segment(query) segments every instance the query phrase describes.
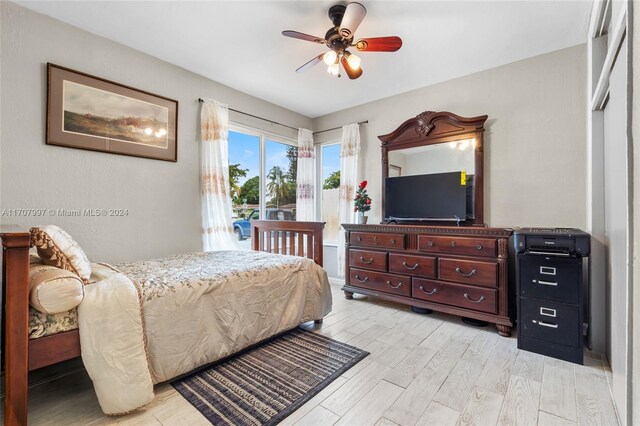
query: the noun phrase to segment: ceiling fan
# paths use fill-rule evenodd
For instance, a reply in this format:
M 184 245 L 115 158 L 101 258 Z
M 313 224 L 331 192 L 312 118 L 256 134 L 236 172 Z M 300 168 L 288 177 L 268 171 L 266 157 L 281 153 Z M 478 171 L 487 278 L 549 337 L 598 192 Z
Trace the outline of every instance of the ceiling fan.
M 396 36 L 368 38 L 362 38 L 353 43 L 355 32 L 366 15 L 366 9 L 361 3 L 352 2 L 345 5 L 335 5 L 330 8 L 328 14 L 334 26 L 329 29 L 324 38 L 314 36 L 290 30 L 282 31 L 284 36 L 326 45 L 330 50 L 314 58 L 297 69 L 298 73 L 304 72 L 321 62 L 328 64 L 328 73 L 334 76 L 340 77 L 340 63 L 350 79 L 358 79 L 363 72 L 360 66 L 360 58 L 348 51 L 348 48 L 353 47 L 362 52 L 394 52 L 400 49 L 402 42 L 401 38 Z

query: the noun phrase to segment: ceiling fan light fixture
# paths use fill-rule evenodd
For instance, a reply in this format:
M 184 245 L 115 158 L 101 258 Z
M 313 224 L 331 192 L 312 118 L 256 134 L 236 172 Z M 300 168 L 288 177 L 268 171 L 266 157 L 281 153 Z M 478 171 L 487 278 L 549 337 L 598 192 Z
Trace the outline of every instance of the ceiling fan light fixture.
M 281 32 L 284 36 L 315 43 L 325 44 L 329 51 L 321 54 L 296 69 L 296 73 L 303 73 L 323 61 L 327 65 L 327 73 L 333 76 L 341 77 L 341 66 L 350 80 L 354 80 L 362 77 L 361 59 L 347 50 L 349 48 L 354 48 L 359 51 L 382 52 L 395 52 L 403 45 L 400 37 L 396 36 L 365 38 L 357 40 L 354 44 L 354 34 L 359 27 L 367 13 L 365 7 L 357 2 L 350 2 L 345 5 L 341 2 L 329 8 L 329 17 L 334 25 L 326 33 L 324 38 L 289 30 Z
M 337 63 L 337 56 L 338 56 L 336 52 L 332 50 L 330 50 L 324 54 L 323 60 L 325 64 L 329 66 L 333 64 Z
M 361 64 L 361 59 L 357 56 L 347 51 L 346 50 L 345 55 L 346 59 L 350 67 L 355 70 L 359 69 Z

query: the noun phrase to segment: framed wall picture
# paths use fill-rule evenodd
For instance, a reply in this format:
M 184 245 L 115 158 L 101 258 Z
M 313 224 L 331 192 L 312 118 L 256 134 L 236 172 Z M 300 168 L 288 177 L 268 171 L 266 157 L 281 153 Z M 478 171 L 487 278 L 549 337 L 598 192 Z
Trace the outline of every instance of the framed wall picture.
M 388 174 L 389 177 L 397 177 L 402 176 L 402 168 L 399 166 L 393 165 L 389 165 L 389 169 Z
M 46 144 L 177 162 L 177 126 L 178 102 L 174 100 L 56 65 L 48 63 L 47 128 Z

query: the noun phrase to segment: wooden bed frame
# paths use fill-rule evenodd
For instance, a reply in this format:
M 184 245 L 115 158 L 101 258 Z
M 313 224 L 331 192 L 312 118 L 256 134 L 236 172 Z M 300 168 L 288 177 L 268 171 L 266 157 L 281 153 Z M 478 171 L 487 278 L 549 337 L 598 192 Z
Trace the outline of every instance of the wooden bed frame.
M 27 400 L 28 372 L 80 356 L 80 344 L 78 329 L 30 340 L 28 334 L 29 310 L 29 261 L 30 233 L 14 226 L 1 226 L 0 235 L 2 247 L 2 316 L 3 320 L 2 339 L 2 356 L 5 378 L 4 426 L 27 425 Z M 322 238 L 324 222 L 307 222 L 256 220 L 252 221 L 253 249 L 263 251 L 307 257 L 322 267 Z

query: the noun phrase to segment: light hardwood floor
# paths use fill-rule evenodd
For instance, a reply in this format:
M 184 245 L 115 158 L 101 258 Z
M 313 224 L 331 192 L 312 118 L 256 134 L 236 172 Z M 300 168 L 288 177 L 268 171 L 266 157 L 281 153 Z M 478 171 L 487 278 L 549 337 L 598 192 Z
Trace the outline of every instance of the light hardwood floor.
M 338 285 L 333 284 L 334 308 L 321 326 L 306 323 L 305 328 L 367 350 L 371 354 L 328 386 L 285 420 L 283 425 L 471 425 L 570 425 L 575 424 L 618 425 L 608 381 L 609 368 L 605 360 L 591 354 L 581 366 L 518 350 L 515 338 L 499 338 L 494 327 L 474 328 L 461 323 L 460 318 L 441 314 L 423 315 L 413 313 L 405 306 L 355 295 L 356 300 L 346 301 Z M 83 370 L 30 388 L 29 407 L 30 425 L 207 425 L 207 420 L 168 384 L 157 385 L 155 399 L 147 408 L 122 417 L 106 417 L 101 412 L 87 374 Z

